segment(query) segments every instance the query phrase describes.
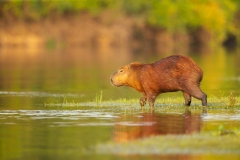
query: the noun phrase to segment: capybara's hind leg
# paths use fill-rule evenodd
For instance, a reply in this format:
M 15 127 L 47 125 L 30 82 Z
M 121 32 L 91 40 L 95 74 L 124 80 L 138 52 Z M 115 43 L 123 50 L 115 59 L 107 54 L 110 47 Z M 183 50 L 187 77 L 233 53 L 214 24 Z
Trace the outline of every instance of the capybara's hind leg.
M 186 92 L 183 91 L 183 95 L 185 100 L 185 104 L 186 106 L 190 106 L 191 102 L 191 95 L 190 95 Z
M 191 89 L 188 89 L 184 92 L 186 92 L 192 96 L 202 101 L 202 106 L 207 106 L 207 95 L 203 92 L 201 90 L 198 86 L 191 86 Z
M 203 95 L 201 101 L 202 99 L 202 106 L 207 106 L 207 95 L 203 92 L 201 92 L 205 95 Z

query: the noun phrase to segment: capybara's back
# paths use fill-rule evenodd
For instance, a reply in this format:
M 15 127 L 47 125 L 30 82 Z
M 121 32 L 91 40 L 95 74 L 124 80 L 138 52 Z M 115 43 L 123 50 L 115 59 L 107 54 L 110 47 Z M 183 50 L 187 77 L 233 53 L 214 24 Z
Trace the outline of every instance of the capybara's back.
M 123 85 L 132 87 L 144 94 L 140 100 L 140 105 L 143 106 L 145 105 L 147 98 L 150 105 L 153 108 L 155 100 L 158 95 L 162 93 L 169 92 L 182 91 L 185 99 L 185 103 L 188 107 L 191 102 L 191 96 L 196 98 L 202 100 L 202 105 L 205 106 L 207 105 L 207 98 L 206 94 L 201 91 L 200 87 L 200 83 L 203 77 L 203 73 L 200 67 L 190 58 L 185 56 L 179 55 L 174 55 L 160 60 L 154 63 L 148 64 L 132 63 L 126 66 L 121 67 L 118 71 L 114 72 L 111 78 L 111 83 L 116 86 L 121 86 Z
M 155 85 L 156 85 L 155 88 L 159 88 L 160 93 L 161 92 L 167 92 L 183 90 L 188 86 L 191 85 L 195 85 L 199 86 L 203 76 L 203 73 L 201 69 L 193 60 L 188 57 L 179 55 L 175 55 L 163 59 L 149 65 L 151 66 L 153 71 L 154 71 L 154 74 L 151 74 L 152 79 Z M 141 77 L 144 79 L 145 76 Z M 144 67 L 143 70 L 145 70 Z

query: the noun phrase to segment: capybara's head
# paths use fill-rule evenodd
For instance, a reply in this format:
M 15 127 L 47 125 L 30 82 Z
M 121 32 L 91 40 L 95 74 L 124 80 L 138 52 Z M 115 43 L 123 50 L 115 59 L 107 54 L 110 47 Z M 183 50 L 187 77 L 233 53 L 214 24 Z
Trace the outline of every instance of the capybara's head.
M 110 78 L 111 84 L 115 86 L 120 87 L 118 86 L 128 85 L 127 81 L 129 76 L 130 69 L 130 65 L 125 65 L 127 66 L 124 66 L 120 68 L 116 71 L 114 72 Z
M 132 83 L 134 83 L 131 81 L 135 80 L 134 75 L 138 74 L 136 68 L 137 68 L 143 64 L 137 63 L 139 62 L 135 62 L 133 63 L 132 63 L 128 65 L 126 65 L 120 68 L 116 71 L 114 72 L 110 78 L 111 84 L 118 87 L 121 86 L 128 86 Z

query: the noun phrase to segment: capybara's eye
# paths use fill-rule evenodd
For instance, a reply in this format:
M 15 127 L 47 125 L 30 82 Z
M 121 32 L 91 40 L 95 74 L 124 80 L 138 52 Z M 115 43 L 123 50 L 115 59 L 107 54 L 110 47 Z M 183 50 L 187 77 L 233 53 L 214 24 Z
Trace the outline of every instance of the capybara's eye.
M 125 70 L 122 69 L 118 71 L 120 72 L 121 73 Z

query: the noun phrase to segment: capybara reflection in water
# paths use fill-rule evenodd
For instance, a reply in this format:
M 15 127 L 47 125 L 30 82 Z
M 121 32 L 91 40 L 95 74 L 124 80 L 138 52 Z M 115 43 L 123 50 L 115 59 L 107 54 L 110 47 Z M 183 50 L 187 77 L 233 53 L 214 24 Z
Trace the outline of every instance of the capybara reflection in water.
M 130 64 L 122 67 L 113 73 L 110 78 L 111 84 L 118 87 L 121 86 L 129 86 L 144 94 L 140 100 L 141 107 L 145 105 L 147 100 L 148 100 L 150 107 L 154 107 L 154 103 L 157 96 L 162 93 L 169 92 L 182 91 L 185 99 L 185 104 L 190 107 L 191 101 L 191 96 L 192 96 L 202 101 L 202 106 L 207 106 L 207 95 L 201 91 L 200 87 L 200 83 L 203 77 L 203 73 L 200 67 L 190 58 L 185 56 L 179 55 L 173 55 L 160 60 L 154 63 L 148 64 L 143 64 L 136 62 Z

